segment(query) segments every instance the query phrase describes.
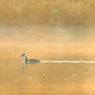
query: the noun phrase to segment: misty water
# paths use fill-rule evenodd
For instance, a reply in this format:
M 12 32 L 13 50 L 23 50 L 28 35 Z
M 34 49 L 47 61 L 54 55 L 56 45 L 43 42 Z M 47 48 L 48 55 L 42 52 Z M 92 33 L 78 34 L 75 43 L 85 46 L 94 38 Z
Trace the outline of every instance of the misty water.
M 0 95 L 94 95 L 95 93 L 95 52 L 94 48 L 95 46 L 94 44 L 95 40 L 93 37 L 94 32 L 89 31 L 93 28 L 87 29 L 80 28 L 82 29 L 77 30 L 75 26 L 74 29 L 73 35 L 70 30 L 70 29 L 65 30 L 62 28 L 63 29 L 56 28 L 53 29 L 51 28 L 45 31 L 45 28 L 40 29 L 38 30 L 33 27 L 24 27 L 24 29 L 21 27 L 8 27 L 4 26 L 0 28 L 1 33 L 0 38 L 1 36 L 0 45 Z M 28 59 L 37 59 L 41 61 L 42 62 L 36 63 L 27 63 L 27 66 L 25 67 L 23 62 L 24 58 L 20 56 L 24 53 L 25 53 Z M 83 33 L 84 29 L 88 32 Z M 80 35 L 80 39 L 76 38 Z M 74 33 L 76 29 L 77 33 Z M 82 32 L 78 32 L 81 30 Z M 50 31 L 54 31 L 53 33 Z

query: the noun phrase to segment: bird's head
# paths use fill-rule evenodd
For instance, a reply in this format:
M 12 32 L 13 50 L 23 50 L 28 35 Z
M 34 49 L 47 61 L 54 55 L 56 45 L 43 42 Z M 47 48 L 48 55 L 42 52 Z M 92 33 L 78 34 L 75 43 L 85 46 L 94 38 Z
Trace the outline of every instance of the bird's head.
M 21 57 L 26 57 L 26 55 L 24 54 L 22 54 Z

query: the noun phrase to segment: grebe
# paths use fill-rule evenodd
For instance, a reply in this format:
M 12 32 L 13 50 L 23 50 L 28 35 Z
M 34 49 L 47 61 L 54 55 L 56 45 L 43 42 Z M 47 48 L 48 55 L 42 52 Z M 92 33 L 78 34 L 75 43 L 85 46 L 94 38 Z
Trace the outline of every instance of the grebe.
M 24 62 L 31 63 L 36 63 L 41 61 L 36 59 L 31 59 L 27 60 L 27 56 L 24 54 L 22 54 L 21 57 L 25 57 Z

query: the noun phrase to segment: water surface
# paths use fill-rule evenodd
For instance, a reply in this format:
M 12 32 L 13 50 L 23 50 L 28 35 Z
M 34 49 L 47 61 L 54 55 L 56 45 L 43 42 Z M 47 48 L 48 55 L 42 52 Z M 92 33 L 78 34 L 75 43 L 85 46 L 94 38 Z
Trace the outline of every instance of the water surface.
M 79 61 L 84 61 L 82 60 L 90 61 L 94 60 L 94 58 L 92 54 L 86 55 L 80 54 L 76 56 L 76 54 L 72 53 L 73 54 L 69 55 L 65 52 L 65 53 L 61 51 L 62 52 L 58 52 L 58 56 L 57 54 L 48 54 L 48 51 L 44 57 L 41 52 L 43 51 L 39 51 L 39 55 L 37 55 L 36 53 L 35 58 L 42 60 L 43 62 L 37 63 L 28 63 L 26 67 L 24 67 L 24 63 L 22 62 L 23 58 L 20 57 L 19 53 L 21 54 L 23 52 L 15 53 L 17 54 L 12 56 L 13 57 L 0 58 L 0 94 L 3 95 L 31 95 L 29 94 L 36 95 L 43 95 L 41 94 L 50 95 L 64 95 L 62 94 L 71 95 L 90 95 L 95 94 L 95 62 L 91 63 L 82 62 L 77 62 Z M 32 57 L 32 54 L 31 54 L 28 52 L 27 51 L 28 58 Z M 14 54 L 13 50 L 12 52 L 8 51 L 9 54 L 11 55 L 11 53 Z M 73 60 L 78 61 L 76 62 L 78 63 L 74 63 Z M 64 61 L 71 61 L 70 63 Z M 7 52 L 6 51 L 4 55 L 6 55 Z M 57 62 L 59 61 L 63 61 L 65 62 Z M 53 61 L 55 62 L 50 62 Z M 43 61 L 47 61 L 45 62 Z
M 78 26 L 70 27 L 72 26 L 66 27 L 53 27 L 25 26 L 2 26 L 4 25 L 0 26 L 0 95 L 95 95 L 95 43 L 95 36 L 94 38 L 95 33 L 95 29 L 92 27 L 76 27 Z M 24 52 L 27 55 L 28 59 L 32 59 L 30 58 L 41 60 L 41 62 L 37 63 L 27 63 L 27 66 L 25 67 L 23 62 L 24 58 L 20 57 Z

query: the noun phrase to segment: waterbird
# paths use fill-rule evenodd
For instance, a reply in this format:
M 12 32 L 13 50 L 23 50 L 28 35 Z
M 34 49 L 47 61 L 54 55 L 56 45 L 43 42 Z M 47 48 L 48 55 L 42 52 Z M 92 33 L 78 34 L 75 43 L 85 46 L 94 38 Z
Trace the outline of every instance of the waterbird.
M 35 63 L 40 62 L 40 60 L 34 59 L 28 59 L 27 61 L 27 56 L 24 54 L 23 54 L 20 56 L 25 58 L 23 62 L 28 63 Z

